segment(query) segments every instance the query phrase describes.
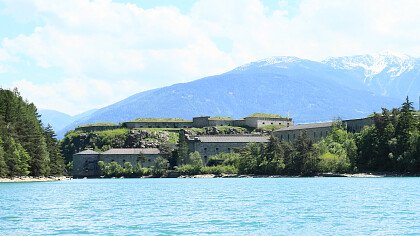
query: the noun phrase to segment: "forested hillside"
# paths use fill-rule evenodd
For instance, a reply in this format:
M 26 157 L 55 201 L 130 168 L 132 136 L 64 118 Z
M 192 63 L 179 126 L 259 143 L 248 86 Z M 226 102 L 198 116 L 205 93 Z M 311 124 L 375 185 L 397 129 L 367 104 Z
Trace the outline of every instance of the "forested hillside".
M 45 176 L 54 175 L 56 176 L 63 175 L 64 167 L 64 162 L 60 150 L 59 145 L 51 126 L 43 127 L 40 120 L 40 117 L 34 104 L 24 100 L 16 89 L 13 91 L 0 89 L 0 177 L 11 176 Z

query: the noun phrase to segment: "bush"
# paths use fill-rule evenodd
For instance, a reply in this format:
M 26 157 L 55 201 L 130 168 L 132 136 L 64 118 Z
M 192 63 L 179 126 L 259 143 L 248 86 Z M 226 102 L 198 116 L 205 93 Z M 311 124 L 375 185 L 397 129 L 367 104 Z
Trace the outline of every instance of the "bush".
M 320 158 L 319 167 L 320 171 L 324 172 L 341 173 L 348 172 L 350 169 L 351 164 L 350 163 L 349 159 L 344 155 L 338 156 L 340 155 L 333 154 L 329 152 L 325 152 Z
M 179 167 L 176 168 L 176 171 L 183 175 L 196 175 L 201 174 L 201 168 L 202 168 L 201 166 L 186 164 L 188 165 L 183 165 Z
M 217 175 L 224 174 L 236 174 L 238 173 L 238 169 L 234 166 L 228 165 L 226 166 L 220 165 L 216 166 L 206 166 L 201 168 L 201 173 L 204 174 L 213 174 Z
M 240 154 L 236 153 L 220 153 L 216 155 L 210 157 L 208 162 L 208 166 L 225 165 L 229 165 L 236 166 L 238 163 L 239 158 L 240 160 Z

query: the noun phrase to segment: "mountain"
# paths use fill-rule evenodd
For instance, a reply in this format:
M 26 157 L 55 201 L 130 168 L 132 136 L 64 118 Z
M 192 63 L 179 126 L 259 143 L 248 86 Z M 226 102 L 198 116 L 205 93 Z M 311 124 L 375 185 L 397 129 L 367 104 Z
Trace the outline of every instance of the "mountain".
M 71 123 L 76 120 L 70 115 L 55 110 L 43 109 L 39 109 L 38 111 L 41 116 L 41 119 L 44 126 L 47 126 L 49 123 L 53 128 L 55 130 L 60 130 L 64 128 L 67 125 Z
M 96 111 L 99 109 L 93 109 L 77 115 L 73 116 L 69 115 L 65 113 L 54 110 L 48 109 L 39 109 L 38 112 L 41 116 L 41 120 L 44 126 L 46 126 L 50 124 L 56 132 L 58 137 L 60 138 L 64 136 L 62 132 L 59 131 L 63 130 L 67 126 L 73 122 L 80 120 L 87 117 L 91 115 Z
M 380 111 L 381 107 L 398 107 L 409 93 L 411 97 L 419 97 L 419 80 L 416 76 L 419 70 L 418 60 L 413 58 L 398 58 L 392 55 L 384 56 L 364 56 L 331 58 L 322 62 L 318 62 L 292 57 L 275 57 L 246 64 L 224 74 L 206 77 L 195 81 L 170 86 L 139 93 L 112 105 L 98 110 L 88 117 L 78 120 L 65 128 L 69 130 L 81 124 L 101 122 L 121 122 L 140 117 L 176 117 L 189 119 L 194 116 L 206 115 L 215 116 L 230 116 L 238 118 L 257 112 L 275 113 L 292 117 L 298 123 L 330 120 L 338 117 L 346 119 L 364 117 L 375 111 Z
M 343 81 L 346 85 L 351 86 L 355 85 L 361 89 L 365 89 L 379 95 L 382 95 L 397 98 L 408 96 L 416 101 L 420 94 L 420 60 L 406 55 L 397 55 L 387 52 L 373 55 L 362 55 L 332 58 L 323 61 L 323 63 L 328 65 L 338 71 L 341 71 L 349 75 L 349 77 L 343 77 L 338 79 L 349 79 L 352 81 Z

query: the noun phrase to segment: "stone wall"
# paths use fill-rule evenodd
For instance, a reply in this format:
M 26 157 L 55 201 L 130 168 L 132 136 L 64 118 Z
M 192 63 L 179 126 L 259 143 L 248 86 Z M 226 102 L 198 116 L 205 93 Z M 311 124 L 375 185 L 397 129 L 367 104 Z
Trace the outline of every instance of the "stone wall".
M 91 132 L 95 132 L 108 130 L 112 130 L 117 129 L 122 127 L 119 125 L 112 125 L 114 126 L 108 125 L 94 125 L 96 126 L 91 126 L 79 127 L 75 128 L 76 131 Z
M 288 141 L 292 142 L 296 140 L 300 134 L 304 131 L 306 131 L 308 138 L 315 142 L 319 141 L 323 138 L 325 138 L 328 134 L 332 130 L 333 122 L 327 122 L 323 123 L 319 123 L 299 125 L 287 128 L 280 129 L 273 132 L 273 135 L 283 141 Z M 360 132 L 365 126 L 369 126 L 374 124 L 373 118 L 366 118 L 346 120 L 343 120 L 342 122 L 347 131 L 353 133 Z
M 133 121 L 131 122 L 125 122 L 124 121 L 123 126 L 130 129 L 139 128 L 189 128 L 193 127 L 193 122 L 191 121 L 178 121 L 158 122 L 139 122 Z
M 74 177 L 89 177 L 98 176 L 99 172 L 99 168 L 97 163 L 98 163 L 100 154 L 86 154 L 80 155 L 77 154 L 73 155 L 73 168 L 72 173 Z
M 245 147 L 248 143 L 204 143 L 197 141 L 195 142 L 189 142 L 189 148 L 190 152 L 195 152 L 195 151 L 199 152 L 202 158 L 204 163 L 207 164 L 209 157 L 220 153 L 228 153 L 232 152 L 236 149 L 240 149 Z
M 194 117 L 193 120 L 193 126 L 197 128 L 201 128 L 210 126 L 209 123 L 209 118 L 211 117 L 207 116 L 202 116 L 204 117 Z
M 130 162 L 133 167 L 137 165 L 138 162 L 142 161 L 141 163 L 143 167 L 149 167 L 153 166 L 155 159 L 160 155 L 152 154 L 143 154 L 144 160 L 140 160 L 140 156 L 137 154 L 74 154 L 73 157 L 73 166 L 72 175 L 77 178 L 84 177 L 98 177 L 100 174 L 100 169 L 98 165 L 98 161 L 103 161 L 106 163 L 110 163 L 114 161 L 123 167 L 125 162 Z
M 234 121 L 232 120 L 209 120 L 209 126 L 234 126 Z
M 125 161 L 126 162 L 130 162 L 133 167 L 137 165 L 137 163 L 139 163 L 140 161 L 143 167 L 151 167 L 154 163 L 155 159 L 160 155 L 155 155 L 143 154 L 144 160 L 141 162 L 140 155 L 136 154 L 100 154 L 99 158 L 100 160 L 105 162 L 106 163 L 110 163 L 114 161 L 118 163 L 119 165 L 124 166 Z
M 318 127 L 302 129 L 289 130 L 281 131 L 277 131 L 273 132 L 273 135 L 282 141 L 285 141 L 292 142 L 296 141 L 299 136 L 305 131 L 306 131 L 307 135 L 307 137 L 311 140 L 315 142 L 319 141 L 323 138 L 324 138 L 331 132 L 332 126 L 329 126 L 325 127 Z
M 292 119 L 286 118 L 273 118 L 255 117 L 246 117 L 245 120 L 245 125 L 249 127 L 256 128 L 260 128 L 265 126 L 274 125 L 283 125 L 287 127 L 292 126 L 293 126 L 293 122 Z

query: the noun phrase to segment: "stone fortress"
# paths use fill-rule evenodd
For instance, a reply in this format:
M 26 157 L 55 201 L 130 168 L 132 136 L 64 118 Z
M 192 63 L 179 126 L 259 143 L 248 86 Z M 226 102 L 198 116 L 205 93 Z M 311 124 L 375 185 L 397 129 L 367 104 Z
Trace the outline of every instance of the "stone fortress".
M 194 117 L 192 121 L 169 119 L 165 120 L 159 119 L 151 120 L 144 120 L 125 122 L 120 125 L 106 126 L 92 126 L 80 127 L 75 130 L 87 132 L 99 131 L 124 127 L 130 129 L 153 128 L 177 128 L 181 130 L 184 128 L 196 128 L 226 126 L 236 126 L 257 129 L 272 125 L 282 127 L 271 132 L 271 135 L 283 141 L 294 142 L 302 132 L 306 132 L 309 139 L 316 142 L 327 136 L 333 128 L 334 122 L 329 122 L 305 124 L 294 125 L 291 118 L 273 117 L 262 116 L 260 117 L 254 115 L 237 120 L 225 118 L 212 118 L 208 116 L 198 117 Z M 76 177 L 88 177 L 99 176 L 99 172 L 98 161 L 110 162 L 114 161 L 123 166 L 125 162 L 129 162 L 134 166 L 140 162 L 144 167 L 148 167 L 152 166 L 154 161 L 160 154 L 159 148 L 114 148 L 102 153 L 95 152 L 91 150 L 86 150 L 73 155 L 73 175 Z M 205 165 L 211 156 L 221 153 L 226 153 L 233 152 L 244 147 L 249 143 L 266 143 L 270 140 L 268 134 L 262 134 L 257 132 L 252 134 L 218 135 L 184 135 L 190 152 L 199 152 Z M 343 120 L 341 122 L 348 132 L 359 132 L 366 126 L 374 125 L 373 118 L 367 118 Z M 139 159 L 140 155 L 146 158 Z
M 171 118 L 166 119 L 164 118 L 146 118 L 133 121 L 124 122 L 118 125 L 112 125 L 108 124 L 104 125 L 99 124 L 95 125 L 81 126 L 76 128 L 76 131 L 80 131 L 89 132 L 109 130 L 120 128 L 136 129 L 147 128 L 202 128 L 206 127 L 229 126 L 252 128 L 256 129 L 271 125 L 278 126 L 284 126 L 286 127 L 293 126 L 293 120 L 290 118 L 285 118 L 275 115 L 277 116 L 259 116 L 257 112 L 256 114 L 240 119 L 235 120 L 228 117 L 213 117 L 207 116 L 195 117 L 191 120 L 187 120 Z

